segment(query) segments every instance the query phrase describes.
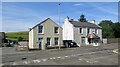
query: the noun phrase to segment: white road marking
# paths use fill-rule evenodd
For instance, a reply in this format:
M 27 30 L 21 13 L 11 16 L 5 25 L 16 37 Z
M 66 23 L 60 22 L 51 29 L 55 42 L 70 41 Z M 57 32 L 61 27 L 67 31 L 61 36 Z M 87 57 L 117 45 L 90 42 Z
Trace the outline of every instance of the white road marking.
M 0 66 L 2 67 L 4 64 L 1 64 Z
M 53 59 L 56 59 L 54 56 Z
M 46 59 L 42 59 L 43 62 L 44 60 L 44 62 L 48 60 Z
M 69 56 L 64 56 L 67 57 Z
M 12 65 L 16 65 L 15 61 Z
M 25 64 L 28 64 L 28 62 L 26 61 L 22 62 Z
M 37 63 L 42 62 L 38 59 L 32 61 L 35 63 Z
M 75 54 L 71 55 L 66 56 L 68 55 L 62 57 L 58 56 L 59 57 L 54 57 L 48 58 L 52 60 L 53 59 L 62 58 L 60 59 L 70 58 L 72 55 L 72 57 L 81 55 L 92 54 L 100 52 L 104 52 L 102 51 L 99 51 L 95 52 L 91 52 L 79 54 L 78 54 L 73 55 Z M 38 58 L 37 60 L 33 60 L 34 63 L 38 63 L 41 62 Z M 32 62 L 29 60 L 23 62 L 24 64 L 28 64 Z M 99 62 L 97 61 L 90 61 L 86 60 L 86 62 L 90 63 Z M 42 59 L 42 61 L 48 61 L 48 59 Z M 104 57 L 100 57 L 98 58 L 93 58 L 96 59 L 102 58 Z M 16 63 L 13 63 L 13 65 L 16 65 Z M 77 60 L 84 60 L 82 59 L 78 58 L 80 59 Z M 107 49 L 107 51 L 108 51 L 108 50 Z M 109 51 L 110 51 L 110 50 L 109 49 Z M 2 64 L 1 63 L 1 65 L 2 65 Z
M 89 64 L 89 61 L 85 61 L 88 62 Z
M 49 58 L 52 59 L 54 58 Z
M 81 61 L 83 59 L 77 59 Z
M 54 58 L 49 58 L 52 60 Z
M 60 58 L 62 57 L 58 57 L 56 58 Z

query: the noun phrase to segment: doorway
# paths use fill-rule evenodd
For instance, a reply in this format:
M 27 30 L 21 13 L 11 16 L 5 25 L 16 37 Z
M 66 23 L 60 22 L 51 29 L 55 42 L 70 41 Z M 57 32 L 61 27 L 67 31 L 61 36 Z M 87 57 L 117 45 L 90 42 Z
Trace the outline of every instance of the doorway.
M 85 45 L 85 37 L 81 37 L 81 44 L 84 45 Z
M 43 38 L 39 38 L 39 48 L 41 48 L 43 42 Z

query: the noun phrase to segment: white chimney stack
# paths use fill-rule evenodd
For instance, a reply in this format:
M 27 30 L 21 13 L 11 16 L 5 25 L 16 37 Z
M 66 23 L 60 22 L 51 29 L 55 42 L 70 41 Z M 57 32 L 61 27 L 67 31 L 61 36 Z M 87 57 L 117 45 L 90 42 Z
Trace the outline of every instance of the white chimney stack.
M 89 22 L 95 24 L 95 20 L 92 20 Z
M 65 19 L 65 21 L 69 21 L 69 17 L 67 16 Z

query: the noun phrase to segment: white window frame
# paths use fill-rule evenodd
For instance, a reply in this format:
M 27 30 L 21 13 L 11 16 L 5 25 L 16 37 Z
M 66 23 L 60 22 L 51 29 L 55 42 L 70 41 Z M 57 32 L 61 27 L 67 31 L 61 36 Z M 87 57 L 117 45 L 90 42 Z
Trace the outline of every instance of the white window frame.
M 59 37 L 55 37 L 54 40 L 54 44 L 57 46 L 59 45 Z M 56 45 L 55 42 L 55 38 L 58 38 L 58 44 Z
M 56 28 L 58 28 L 58 33 L 55 33 L 55 29 L 56 27 L 54 27 L 54 32 L 55 34 L 59 34 L 59 27 Z
M 40 26 L 42 26 L 42 33 L 39 33 L 39 26 L 38 27 L 38 34 L 44 34 L 44 26 L 41 25 Z
M 51 37 L 46 37 L 49 38 L 50 38 L 50 44 L 46 46 L 51 46 Z M 46 38 L 46 43 L 48 41 Z
M 88 34 L 89 34 L 90 34 L 91 31 L 90 28 L 89 28 L 87 28 L 87 34 Z M 88 31 L 88 30 L 89 29 L 89 31 L 89 33 L 88 33 Z
M 95 28 L 95 34 L 98 34 L 98 30 L 99 29 Z

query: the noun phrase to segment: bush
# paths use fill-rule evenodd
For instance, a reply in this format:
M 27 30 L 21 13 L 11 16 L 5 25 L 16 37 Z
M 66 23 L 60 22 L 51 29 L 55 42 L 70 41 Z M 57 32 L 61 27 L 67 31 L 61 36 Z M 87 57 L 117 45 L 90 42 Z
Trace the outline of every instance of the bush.
M 18 41 L 22 41 L 24 39 L 22 37 L 18 37 Z
M 19 44 L 15 44 L 12 46 L 16 47 L 20 45 Z
M 8 47 L 10 45 L 7 43 L 2 43 L 1 42 L 0 47 Z

